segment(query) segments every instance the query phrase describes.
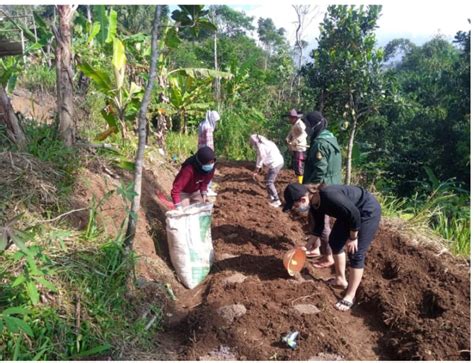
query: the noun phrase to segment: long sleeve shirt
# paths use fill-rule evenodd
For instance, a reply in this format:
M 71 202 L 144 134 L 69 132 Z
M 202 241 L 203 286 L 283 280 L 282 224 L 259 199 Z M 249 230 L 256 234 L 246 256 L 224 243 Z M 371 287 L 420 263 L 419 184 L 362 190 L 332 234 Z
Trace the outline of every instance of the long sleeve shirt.
M 295 123 L 291 128 L 286 138 L 290 151 L 304 151 L 308 148 L 307 141 L 306 125 L 304 123 L 300 118 Z
M 207 188 L 209 183 L 213 178 L 215 169 L 208 173 L 201 173 L 195 169 L 197 168 L 191 164 L 183 166 L 175 178 L 171 192 L 171 196 L 174 204 L 180 203 L 181 201 L 180 192 L 193 193 L 199 190 L 203 195 L 207 193 Z
M 310 232 L 317 236 L 321 236 L 324 228 L 324 216 L 328 215 L 335 218 L 339 221 L 345 221 L 349 229 L 353 231 L 359 231 L 361 224 L 361 218 L 366 210 L 368 211 L 372 208 L 372 195 L 364 189 L 360 187 L 345 185 L 331 185 L 323 188 L 320 192 L 320 204 L 318 208 L 315 208 L 311 205 L 309 216 Z
M 203 148 L 201 147 L 207 146 L 214 150 L 213 135 L 214 130 L 210 128 L 204 128 L 203 130 L 198 133 L 198 149 Z
M 256 164 L 256 168 L 260 168 L 263 166 L 267 166 L 273 168 L 284 165 L 284 159 L 275 143 L 271 141 L 267 141 L 264 143 L 257 143 L 257 147 L 256 151 L 257 157 Z

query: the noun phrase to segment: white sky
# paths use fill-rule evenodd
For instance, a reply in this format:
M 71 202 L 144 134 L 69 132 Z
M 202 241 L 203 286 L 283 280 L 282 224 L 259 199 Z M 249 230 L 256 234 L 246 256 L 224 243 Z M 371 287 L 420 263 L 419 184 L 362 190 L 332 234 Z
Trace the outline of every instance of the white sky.
M 410 1 L 384 1 L 358 3 L 363 4 L 373 3 L 382 5 L 382 14 L 378 21 L 377 39 L 380 47 L 392 39 L 403 37 L 409 39 L 419 46 L 437 34 L 441 34 L 451 41 L 458 30 L 468 31 L 471 26 L 466 19 L 472 18 L 472 0 L 462 1 L 458 0 L 444 1 L 433 1 L 427 2 L 414 0 Z M 296 14 L 290 2 L 263 2 L 246 4 L 242 2 L 237 5 L 228 5 L 240 10 L 244 10 L 246 14 L 255 17 L 255 25 L 258 17 L 268 17 L 272 18 L 276 26 L 285 28 L 290 42 L 294 43 L 296 26 Z M 307 29 L 302 37 L 312 45 L 316 44 L 314 40 L 319 34 L 319 23 L 323 18 L 327 5 L 337 3 L 336 1 L 329 3 L 317 3 L 313 1 L 312 6 L 316 6 L 319 14 Z M 306 1 L 300 2 L 310 4 Z

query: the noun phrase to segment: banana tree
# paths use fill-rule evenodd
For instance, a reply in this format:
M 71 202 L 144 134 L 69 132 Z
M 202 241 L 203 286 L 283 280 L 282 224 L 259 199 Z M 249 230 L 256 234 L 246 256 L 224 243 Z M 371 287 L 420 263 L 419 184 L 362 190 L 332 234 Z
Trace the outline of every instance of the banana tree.
M 108 129 L 96 136 L 96 139 L 100 141 L 115 133 L 120 132 L 124 142 L 127 135 L 127 126 L 126 121 L 134 119 L 138 110 L 141 97 L 142 88 L 133 82 L 125 82 L 126 58 L 124 46 L 120 39 L 113 37 L 113 53 L 111 62 L 114 73 L 113 79 L 106 70 L 96 67 L 92 67 L 88 62 L 83 62 L 77 66 L 86 76 L 90 78 L 95 85 L 98 91 L 102 93 L 106 99 L 106 105 L 101 113 L 108 125 Z
M 172 115 L 177 115 L 178 119 L 178 123 L 177 128 L 183 133 L 187 133 L 188 121 L 188 116 L 196 116 L 201 114 L 212 106 L 214 102 L 212 98 L 212 84 L 215 78 L 228 79 L 232 77 L 231 73 L 202 68 L 181 68 L 167 72 L 166 77 L 168 84 L 167 94 L 169 99 L 169 104 L 162 107 Z

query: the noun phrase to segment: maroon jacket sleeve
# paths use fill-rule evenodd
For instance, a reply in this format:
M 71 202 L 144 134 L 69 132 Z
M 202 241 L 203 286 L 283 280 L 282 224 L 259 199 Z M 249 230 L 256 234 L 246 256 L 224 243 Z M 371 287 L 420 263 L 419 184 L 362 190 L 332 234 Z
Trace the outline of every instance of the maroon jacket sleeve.
M 201 185 L 200 189 L 201 195 L 203 195 L 207 194 L 208 186 L 214 175 L 215 170 L 215 166 L 212 171 L 204 176 L 203 182 Z
M 181 169 L 177 175 L 173 183 L 173 186 L 171 192 L 171 196 L 174 204 L 177 204 L 181 202 L 180 194 L 184 188 L 193 177 L 193 174 L 192 165 L 186 165 L 186 166 L 181 168 Z

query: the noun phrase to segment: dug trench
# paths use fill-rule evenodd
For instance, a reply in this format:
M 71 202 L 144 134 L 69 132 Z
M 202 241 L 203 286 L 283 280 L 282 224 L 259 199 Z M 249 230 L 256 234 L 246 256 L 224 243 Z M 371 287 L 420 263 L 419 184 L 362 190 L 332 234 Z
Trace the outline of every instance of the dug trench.
M 470 276 L 468 264 L 448 254 L 437 254 L 435 249 L 416 245 L 398 232 L 397 225 L 384 218 L 375 239 L 367 255 L 365 273 L 353 307 L 349 312 L 340 312 L 333 307 L 343 292 L 331 288 L 325 281 L 334 272 L 329 269 L 315 269 L 308 260 L 298 279 L 289 276 L 282 264 L 283 254 L 295 245 L 304 245 L 306 236 L 303 218 L 290 215 L 268 205 L 262 176 L 257 183 L 251 179 L 253 164 L 232 162 L 220 164 L 215 180 L 218 186 L 218 195 L 214 205 L 212 231 L 215 254 L 215 261 L 209 274 L 203 283 L 190 291 L 175 285 L 176 300 L 166 305 L 164 330 L 155 338 L 167 358 L 177 360 L 470 360 Z M 277 188 L 281 196 L 285 186 L 296 178 L 287 170 L 281 173 L 277 181 Z M 155 239 L 158 253 L 167 261 L 165 235 L 162 227 Z M 293 350 L 280 339 L 290 331 L 298 331 L 297 346 Z M 163 212 L 153 214 L 154 206 L 148 205 L 148 220 L 165 217 Z

